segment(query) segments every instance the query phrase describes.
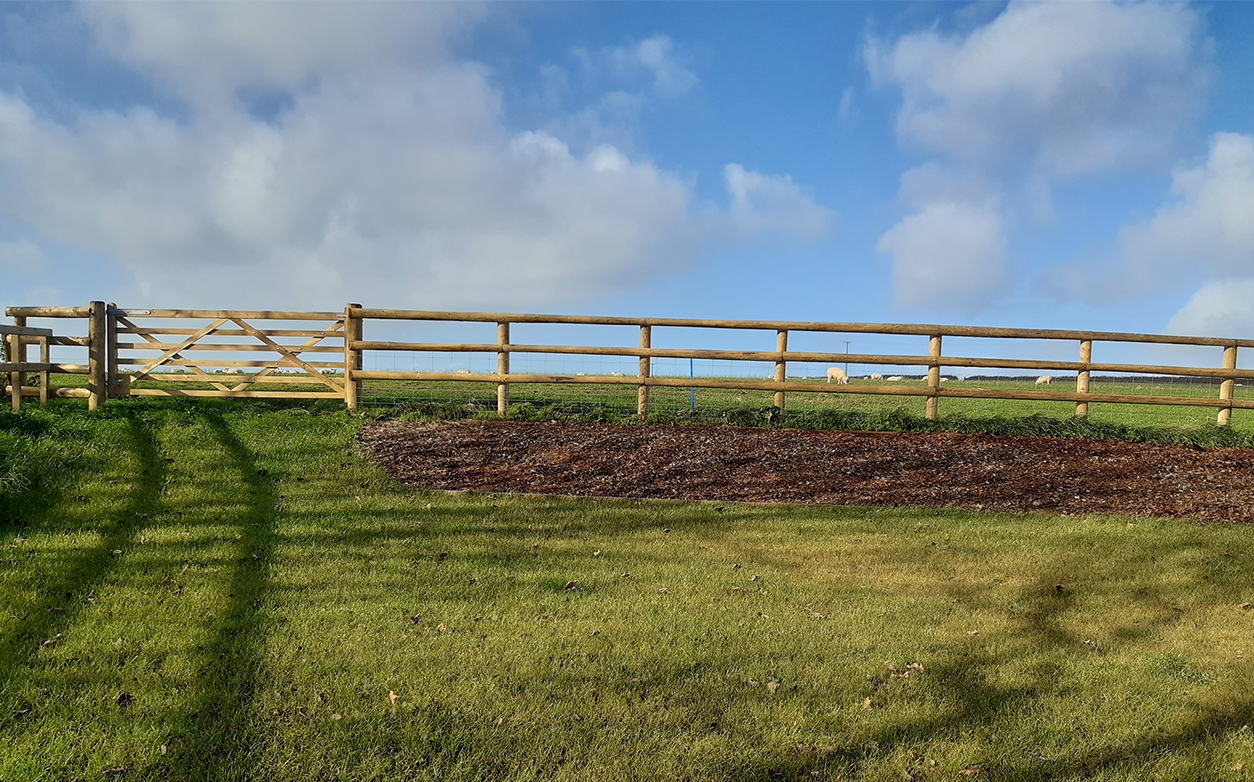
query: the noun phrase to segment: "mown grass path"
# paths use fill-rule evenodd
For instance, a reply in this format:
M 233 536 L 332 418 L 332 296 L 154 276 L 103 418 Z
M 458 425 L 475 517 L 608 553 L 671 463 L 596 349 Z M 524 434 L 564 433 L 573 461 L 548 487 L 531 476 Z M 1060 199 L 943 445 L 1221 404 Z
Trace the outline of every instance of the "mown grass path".
M 283 406 L 126 404 L 97 415 L 32 411 L 0 419 L 7 482 L 0 508 L 0 780 L 619 779 L 1244 779 L 1254 766 L 1254 610 L 1254 545 L 1249 528 L 1092 516 L 1015 515 L 916 510 L 615 502 L 433 494 L 400 488 L 353 454 L 356 419 Z

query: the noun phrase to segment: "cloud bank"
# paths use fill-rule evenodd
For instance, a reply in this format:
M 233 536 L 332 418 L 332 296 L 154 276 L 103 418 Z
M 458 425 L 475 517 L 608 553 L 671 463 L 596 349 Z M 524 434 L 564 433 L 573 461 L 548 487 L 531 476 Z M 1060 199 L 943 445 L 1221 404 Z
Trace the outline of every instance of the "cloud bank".
M 692 175 L 668 170 L 608 143 L 578 149 L 551 129 L 512 129 L 492 73 L 483 65 L 450 54 L 450 42 L 471 34 L 487 13 L 482 6 L 458 4 L 160 4 L 90 4 L 80 7 L 106 55 L 131 66 L 184 110 L 170 113 L 142 103 L 120 110 L 79 110 L 71 121 L 55 120 L 17 94 L 0 92 L 0 210 L 49 241 L 111 255 L 134 275 L 134 298 L 171 305 L 338 307 L 348 299 L 402 307 L 541 307 L 607 293 L 697 261 L 704 243 L 728 235 L 777 231 L 808 239 L 824 233 L 829 215 L 785 177 L 742 170 L 725 209 L 694 201 Z M 617 66 L 643 68 L 655 90 L 672 94 L 697 85 L 668 38 L 654 36 L 620 51 Z
M 990 304 L 1011 290 L 1015 272 L 1004 256 L 1008 204 L 1027 202 L 1029 218 L 1050 219 L 1052 184 L 1068 177 L 1164 159 L 1200 108 L 1209 82 L 1208 54 L 1197 13 L 1181 4 L 1092 3 L 1011 3 L 993 19 L 967 32 L 947 34 L 935 28 L 910 33 L 891 41 L 869 38 L 863 54 L 873 85 L 900 90 L 903 101 L 896 120 L 896 135 L 903 148 L 940 157 L 926 165 L 935 201 L 905 191 L 911 183 L 904 176 L 902 199 L 916 211 L 884 235 L 878 249 L 892 255 L 895 302 L 907 307 L 935 301 L 936 308 L 966 310 L 976 302 Z M 943 280 L 950 295 L 966 284 L 983 296 L 925 296 L 910 279 Z M 961 258 L 931 248 L 953 248 L 959 236 L 973 255 Z M 995 194 L 970 194 L 970 182 L 982 180 Z M 939 213 L 966 225 L 940 221 Z M 937 182 L 947 176 L 955 178 L 952 186 Z

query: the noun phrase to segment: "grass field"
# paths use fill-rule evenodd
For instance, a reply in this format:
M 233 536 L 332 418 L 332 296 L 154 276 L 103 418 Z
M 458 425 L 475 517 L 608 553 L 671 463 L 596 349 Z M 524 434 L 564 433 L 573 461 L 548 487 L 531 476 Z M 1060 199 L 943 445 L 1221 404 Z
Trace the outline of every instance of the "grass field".
M 352 452 L 358 417 L 314 407 L 232 403 L 171 404 L 128 401 L 89 416 L 73 401 L 0 418 L 0 780 L 614 779 L 1246 779 L 1254 768 L 1254 610 L 1254 542 L 1248 528 L 1100 517 L 1009 516 L 951 511 L 606 502 L 423 493 L 397 486 Z
M 576 418 L 586 420 L 628 420 L 636 414 L 637 386 L 511 384 L 511 416 L 523 418 Z M 657 388 L 650 389 L 651 420 L 762 426 L 779 423 L 771 392 L 717 389 Z M 787 425 L 822 428 L 880 428 L 882 422 L 924 417 L 925 397 L 792 393 L 787 394 Z M 365 381 L 361 403 L 368 408 L 418 410 L 428 414 L 488 416 L 496 412 L 496 385 L 488 383 L 456 382 Z M 1190 430 L 1214 428 L 1217 408 L 1201 407 L 1092 403 L 1088 419 L 1099 427 L 1160 427 Z M 939 401 L 940 416 L 950 429 L 955 421 L 998 418 L 1019 419 L 1031 417 L 1070 422 L 1076 416 L 1074 403 L 947 398 Z M 1218 385 L 1190 378 L 1148 378 L 1141 382 L 1113 382 L 1099 375 L 1090 386 L 1091 392 L 1217 399 Z M 1030 378 L 1023 380 L 968 380 L 948 382 L 946 388 L 1037 390 Z M 163 382 L 158 374 L 155 379 L 136 382 L 135 388 L 209 390 L 208 383 Z M 1233 430 L 1254 434 L 1254 411 L 1234 410 L 1230 421 Z M 256 390 L 327 391 L 327 387 L 317 383 L 276 385 L 256 384 Z M 54 386 L 86 387 L 84 376 L 53 375 Z M 1254 401 L 1254 385 L 1234 388 L 1234 399 Z M 1058 380 L 1051 390 L 1074 390 L 1074 378 Z M 852 385 L 868 385 L 872 382 L 854 378 Z M 922 386 L 917 379 L 902 384 Z M 825 384 L 822 379 L 811 379 L 816 386 Z

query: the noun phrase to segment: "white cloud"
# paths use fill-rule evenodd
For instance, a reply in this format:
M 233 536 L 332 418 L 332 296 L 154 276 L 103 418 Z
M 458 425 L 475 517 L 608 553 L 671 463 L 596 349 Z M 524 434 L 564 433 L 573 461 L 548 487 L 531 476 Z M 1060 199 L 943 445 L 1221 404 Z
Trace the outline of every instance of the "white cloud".
M 853 87 L 847 87 L 843 90 L 838 109 L 838 116 L 842 118 L 848 118 L 852 116 L 854 112 L 853 104 L 854 98 Z
M 41 114 L 19 96 L 0 92 L 0 210 L 53 242 L 82 247 L 114 257 L 134 274 L 136 299 L 179 306 L 339 307 L 347 300 L 429 308 L 536 307 L 606 293 L 696 261 L 702 243 L 720 236 L 728 223 L 747 231 L 780 230 L 812 236 L 820 209 L 787 179 L 743 172 L 750 181 L 727 212 L 694 203 L 690 177 L 662 169 L 621 146 L 601 143 L 583 153 L 552 132 L 519 132 L 508 129 L 499 92 L 486 68 L 446 54 L 445 37 L 478 19 L 479 9 L 450 5 L 167 4 L 145 12 L 132 5 L 83 7 L 100 27 L 111 52 L 158 78 L 188 107 L 186 116 L 170 117 L 143 106 L 122 111 L 84 110 L 66 123 Z M 283 90 L 286 106 L 267 121 L 257 120 L 237 98 L 240 91 L 259 87 Z M 656 57 L 657 78 L 674 85 Z
M 818 239 L 827 236 L 835 217 L 831 211 L 817 204 L 787 176 L 766 175 L 746 170 L 739 164 L 731 163 L 724 167 L 725 186 L 731 198 L 730 215 L 733 224 L 741 233 L 755 233 L 765 231 L 776 231 L 802 238 Z
M 938 159 L 904 173 L 899 197 L 916 211 L 884 235 L 878 248 L 893 255 L 894 291 L 898 303 L 953 302 L 956 309 L 974 310 L 993 303 L 1010 289 L 1003 224 L 1023 211 L 1038 221 L 1052 219 L 1052 185 L 1066 177 L 1164 158 L 1203 103 L 1209 79 L 1209 52 L 1198 12 L 1179 4 L 1088 2 L 1056 3 L 1012 2 L 992 18 L 961 34 L 945 34 L 935 28 L 910 33 L 890 42 L 869 37 L 863 53 L 873 84 L 900 88 L 902 105 L 895 124 L 900 144 L 939 155 Z M 1038 284 L 1046 291 L 1084 290 L 1091 279 L 1089 266 L 1079 261 L 1052 273 Z
M 1254 136 L 1231 133 L 1217 133 L 1212 137 L 1208 158 L 1204 164 L 1175 172 L 1172 190 L 1176 200 L 1161 206 L 1150 223 L 1128 227 L 1119 232 L 1125 265 L 1153 273 L 1175 276 L 1176 272 L 1205 270 L 1225 275 L 1254 274 Z
M 903 172 L 900 182 L 899 198 L 913 208 L 921 210 L 931 204 L 942 202 L 988 203 L 998 200 L 999 191 L 996 183 L 973 173 L 953 170 L 934 162 L 929 162 Z
M 894 302 L 900 306 L 947 312 L 966 313 L 977 311 L 1007 292 L 1010 282 L 1005 260 L 1005 240 L 996 201 L 976 202 L 940 200 L 923 206 L 917 213 L 907 216 L 883 235 L 875 249 L 892 256 L 892 281 Z
M 1038 176 L 1048 178 L 1072 175 L 1157 156 L 1169 151 L 1181 126 L 1201 105 L 1209 78 L 1198 13 L 1180 4 L 1083 2 L 1079 3 L 1012 3 L 994 19 L 965 35 L 945 35 L 934 29 L 910 33 L 891 43 L 869 40 L 864 55 L 874 83 L 899 86 L 904 97 L 896 128 L 902 140 L 977 167 L 1002 164 L 1012 157 L 1027 156 Z
M 482 21 L 486 9 L 481 3 L 311 3 L 297 7 L 283 3 L 115 3 L 83 2 L 77 8 L 93 27 L 99 41 L 108 52 L 174 90 L 181 97 L 204 105 L 230 98 L 241 88 L 299 89 L 331 72 L 365 77 L 390 72 L 399 64 L 414 66 L 445 61 L 448 39 Z
M 1207 161 L 1197 166 L 1177 169 L 1173 177 L 1172 199 L 1160 207 L 1150 221 L 1121 228 L 1116 262 L 1090 258 L 1075 259 L 1051 269 L 1040 279 L 1043 290 L 1058 297 L 1100 301 L 1152 293 L 1183 283 L 1196 283 L 1205 279 L 1254 277 L 1254 136 L 1219 132 L 1212 137 Z
M 1235 278 L 1208 281 L 1199 288 L 1181 310 L 1172 317 L 1165 332 L 1173 334 L 1211 336 L 1224 336 L 1247 335 L 1254 330 L 1254 278 Z
M 696 74 L 679 62 L 674 43 L 667 35 L 657 34 L 631 45 L 611 49 L 605 54 L 612 69 L 621 77 L 630 77 L 638 73 L 647 73 L 652 80 L 652 86 L 659 94 L 669 97 L 678 95 L 696 86 L 699 81 Z

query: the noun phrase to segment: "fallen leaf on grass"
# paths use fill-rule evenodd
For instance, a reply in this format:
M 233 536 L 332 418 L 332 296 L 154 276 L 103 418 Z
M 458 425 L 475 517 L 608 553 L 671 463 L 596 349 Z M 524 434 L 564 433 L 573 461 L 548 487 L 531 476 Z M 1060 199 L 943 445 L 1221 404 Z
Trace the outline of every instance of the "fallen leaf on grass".
M 666 587 L 662 587 L 657 589 L 658 593 L 664 594 L 668 594 L 670 590 Z
M 750 686 L 755 687 L 759 685 L 758 681 L 752 678 L 750 678 L 746 680 L 749 685 Z
M 1249 610 L 1252 606 L 1251 602 L 1245 602 L 1237 606 L 1244 610 Z
M 565 584 L 564 589 L 566 591 L 573 591 L 579 589 L 579 583 L 575 580 L 570 580 Z
M 983 773 L 982 769 L 974 767 L 970 767 L 972 768 L 967 768 L 960 771 L 959 774 L 963 776 L 974 776 Z
M 115 703 L 120 707 L 125 708 L 135 701 L 134 696 L 124 691 L 120 691 L 115 697 Z
M 797 749 L 801 752 L 807 754 L 815 753 L 826 756 L 835 754 L 837 748 L 832 745 L 826 745 L 822 746 L 811 744 L 802 743 L 797 745 Z
M 444 623 L 439 623 L 436 629 L 438 633 L 443 633 L 446 631 L 446 627 Z
M 872 704 L 871 698 L 867 697 L 863 701 L 861 705 L 863 710 L 868 710 L 871 708 Z
M 774 681 L 767 683 L 766 688 L 772 695 L 776 694 L 781 686 L 779 682 Z

